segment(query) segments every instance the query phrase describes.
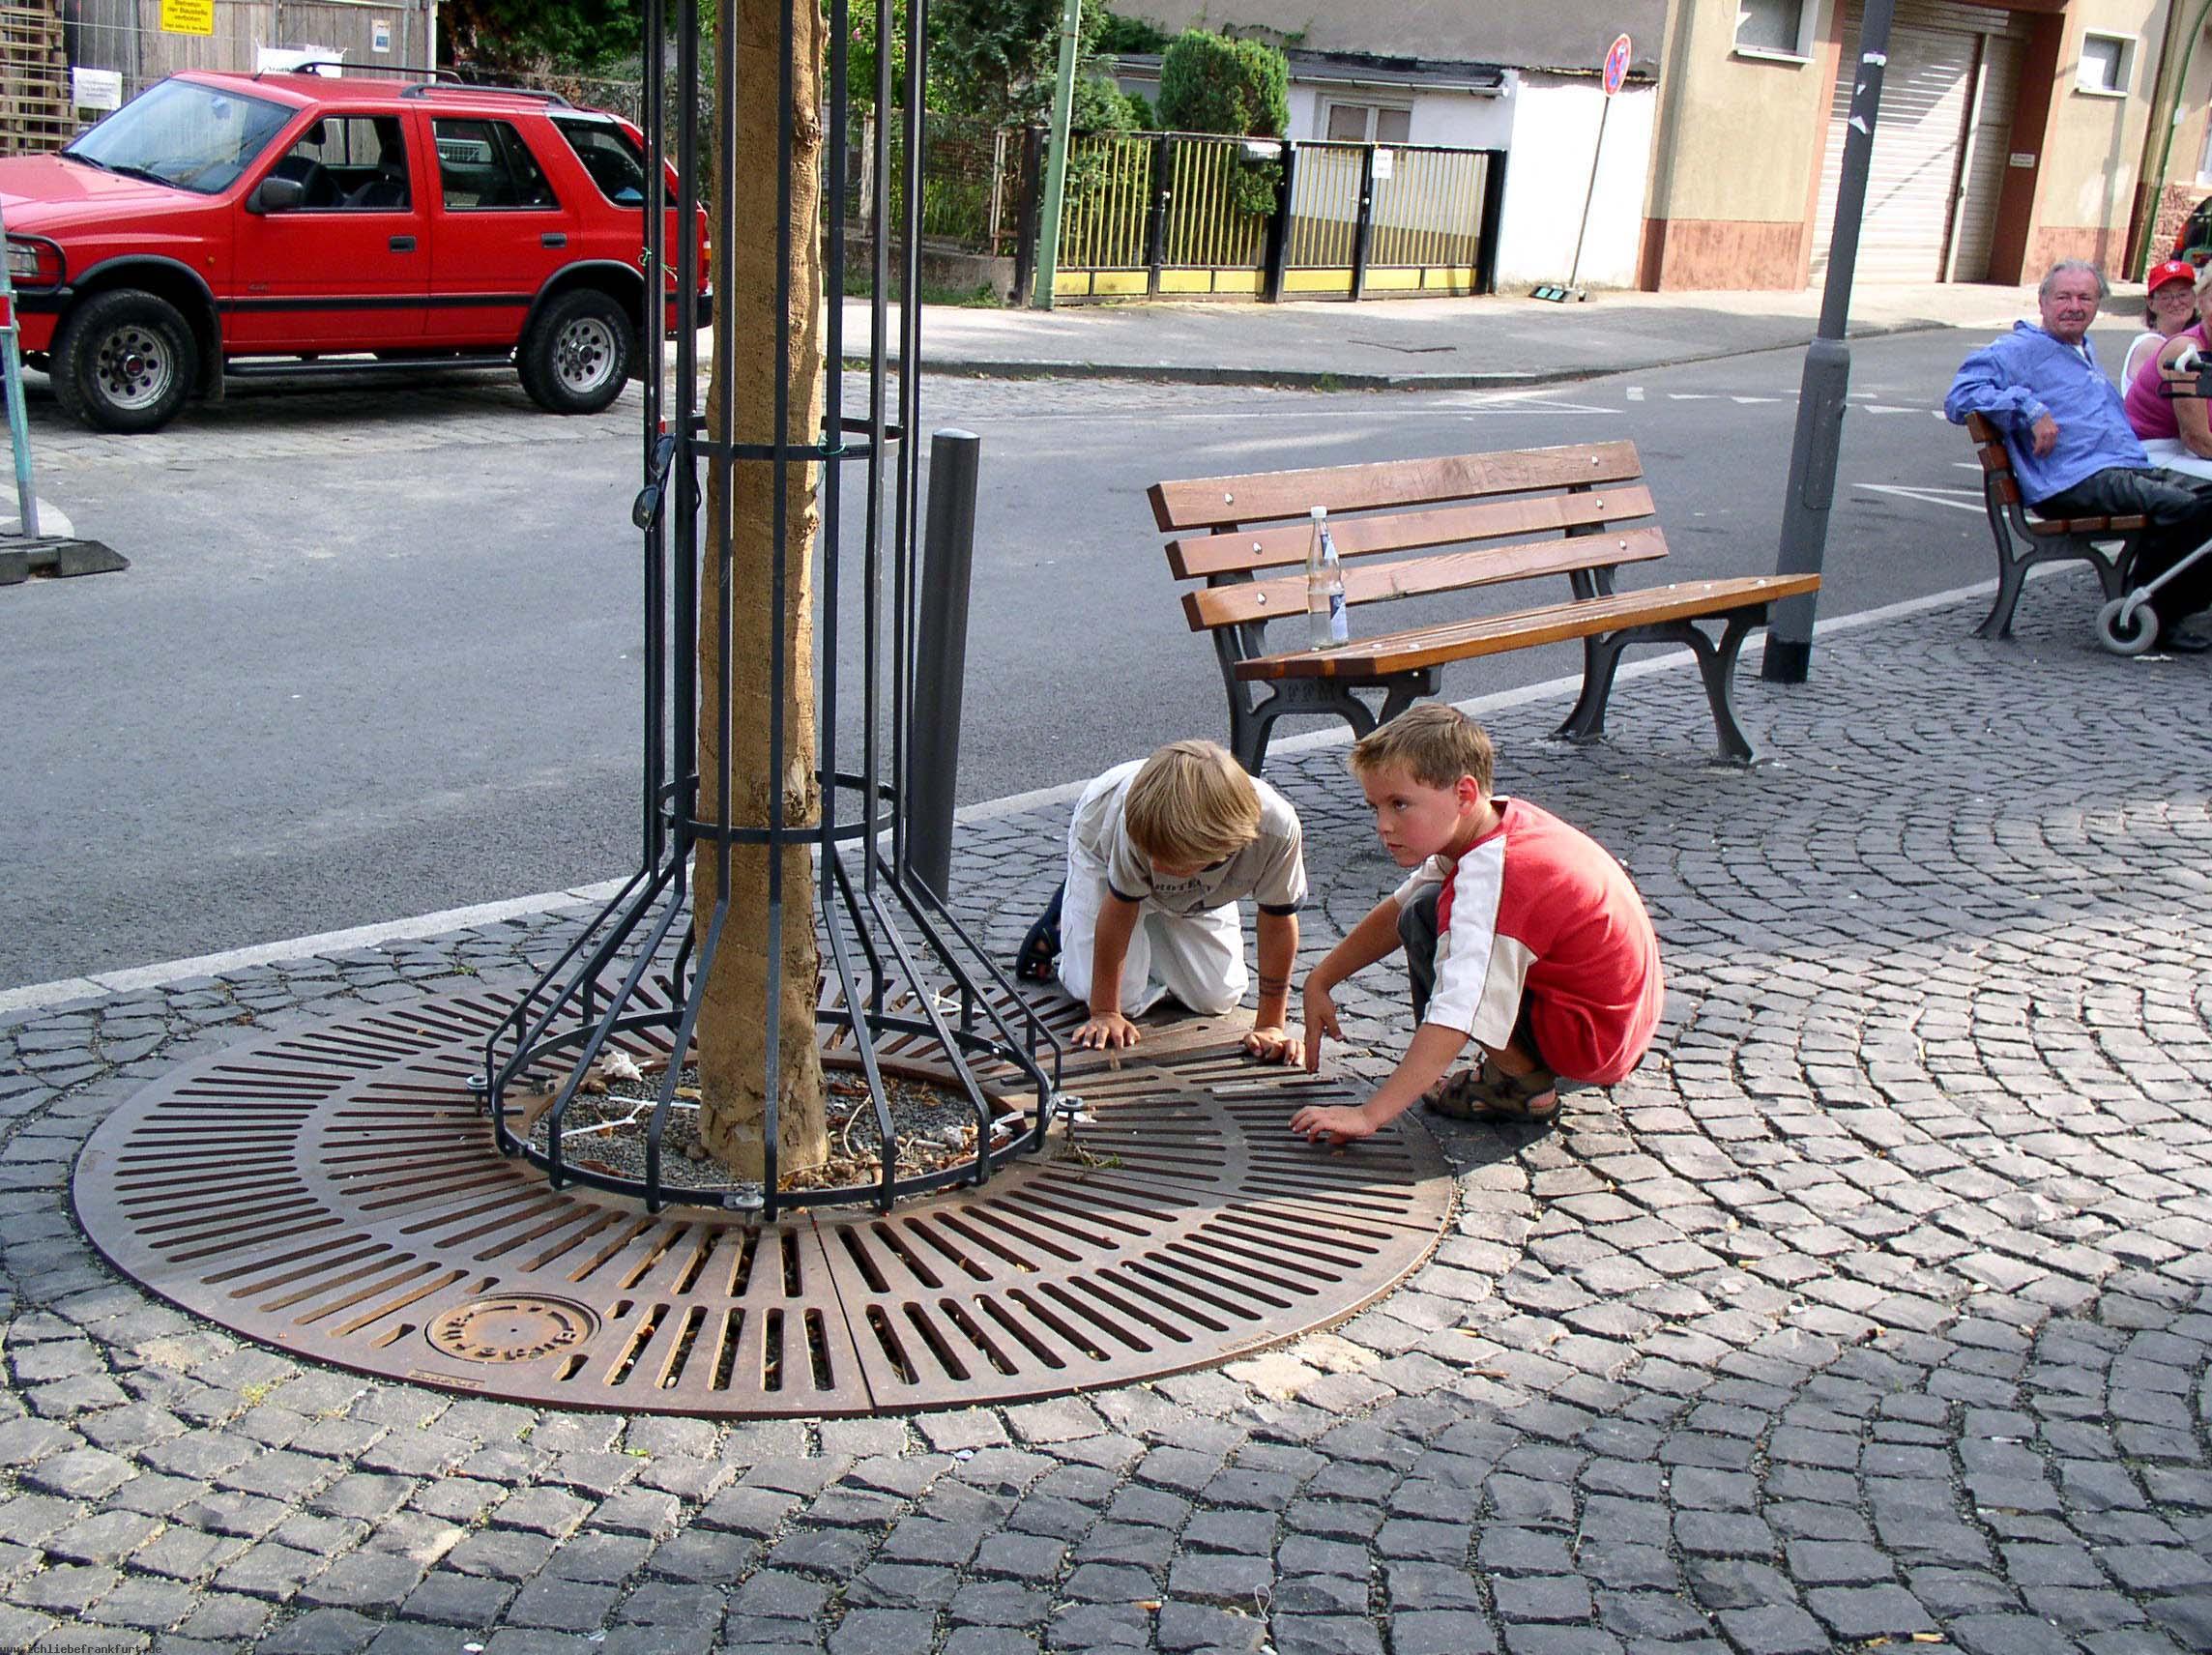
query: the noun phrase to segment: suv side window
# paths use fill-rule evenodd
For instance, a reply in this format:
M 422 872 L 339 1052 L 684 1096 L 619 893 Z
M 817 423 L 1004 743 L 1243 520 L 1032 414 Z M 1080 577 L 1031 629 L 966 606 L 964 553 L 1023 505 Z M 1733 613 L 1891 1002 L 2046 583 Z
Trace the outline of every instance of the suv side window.
M 411 184 L 401 120 L 393 116 L 329 114 L 318 120 L 271 170 L 271 176 L 297 179 L 305 188 L 304 209 L 407 211 L 411 206 Z
M 553 123 L 568 144 L 597 187 L 609 202 L 620 207 L 643 207 L 646 184 L 643 156 L 630 134 L 611 122 L 556 119 Z
M 557 196 L 518 131 L 508 121 L 448 118 L 433 122 L 444 206 L 450 211 L 558 208 Z

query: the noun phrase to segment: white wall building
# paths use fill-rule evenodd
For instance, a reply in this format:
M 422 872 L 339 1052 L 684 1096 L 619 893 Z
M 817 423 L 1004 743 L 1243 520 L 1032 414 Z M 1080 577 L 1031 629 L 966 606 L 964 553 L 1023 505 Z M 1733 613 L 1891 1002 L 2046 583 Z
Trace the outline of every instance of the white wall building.
M 1631 82 L 1606 105 L 1597 73 L 1604 46 L 1600 42 L 1586 75 L 1482 63 L 1293 48 L 1288 51 L 1290 137 L 1505 151 L 1506 190 L 1499 239 L 1497 278 L 1501 291 L 1568 279 L 1586 195 L 1591 203 L 1577 280 L 1585 286 L 1635 286 L 1656 99 L 1650 81 Z M 1158 59 L 1128 57 L 1121 65 L 1121 85 L 1156 102 Z M 1605 123 L 1603 157 L 1596 154 L 1601 115 Z

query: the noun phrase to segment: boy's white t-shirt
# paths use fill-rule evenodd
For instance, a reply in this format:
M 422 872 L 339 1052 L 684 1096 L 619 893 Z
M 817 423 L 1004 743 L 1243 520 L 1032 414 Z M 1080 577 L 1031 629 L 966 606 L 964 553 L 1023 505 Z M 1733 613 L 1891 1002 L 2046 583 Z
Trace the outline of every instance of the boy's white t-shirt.
M 1144 761 L 1129 761 L 1103 773 L 1087 788 L 1071 823 L 1070 845 L 1105 870 L 1109 886 L 1125 900 L 1148 903 L 1166 914 L 1186 915 L 1209 911 L 1251 896 L 1264 912 L 1293 914 L 1303 904 L 1307 891 L 1300 825 L 1294 809 L 1267 782 L 1252 778 L 1262 808 L 1257 837 L 1230 857 L 1184 879 L 1164 880 L 1129 840 L 1123 821 L 1126 788 Z

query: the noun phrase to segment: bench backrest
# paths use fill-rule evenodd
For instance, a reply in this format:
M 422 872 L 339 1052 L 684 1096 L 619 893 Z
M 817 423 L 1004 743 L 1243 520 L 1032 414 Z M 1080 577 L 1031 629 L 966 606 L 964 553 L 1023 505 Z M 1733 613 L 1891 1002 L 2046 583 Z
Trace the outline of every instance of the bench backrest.
M 1188 479 L 1154 484 L 1149 495 L 1159 530 L 1178 536 L 1166 547 L 1171 569 L 1179 579 L 1205 579 L 1207 586 L 1183 595 L 1190 628 L 1204 630 L 1302 615 L 1311 507 L 1326 507 L 1350 605 L 1566 573 L 1581 592 L 1600 569 L 1666 555 L 1657 526 L 1618 527 L 1651 517 L 1653 507 L 1633 442 L 1615 442 Z
M 1965 429 L 1976 446 L 1984 475 L 1985 492 L 1992 495 L 1998 504 L 2013 507 L 2022 505 L 2022 498 L 2009 452 L 1996 426 L 1980 413 L 1968 413 Z

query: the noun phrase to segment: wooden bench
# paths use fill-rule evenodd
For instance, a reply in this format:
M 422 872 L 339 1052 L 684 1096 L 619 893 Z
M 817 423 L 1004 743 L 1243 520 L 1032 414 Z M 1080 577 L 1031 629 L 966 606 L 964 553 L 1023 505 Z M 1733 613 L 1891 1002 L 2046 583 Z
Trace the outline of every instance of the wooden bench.
M 1557 736 L 1582 742 L 1603 737 L 1606 708 L 1622 650 L 1636 643 L 1686 644 L 1696 652 L 1723 756 L 1746 764 L 1756 756 L 1732 710 L 1733 668 L 1742 644 L 1775 600 L 1816 591 L 1818 575 L 1739 577 L 1616 592 L 1615 569 L 1667 555 L 1633 442 L 1616 442 L 1160 482 L 1149 494 L 1175 576 L 1206 583 L 1182 595 L 1190 628 L 1211 633 L 1228 691 L 1233 750 L 1250 771 L 1261 771 L 1274 722 L 1287 714 L 1336 714 L 1361 736 L 1438 689 L 1441 664 L 1574 638 L 1584 641 L 1583 690 Z M 1564 576 L 1572 595 L 1565 600 L 1361 638 L 1328 652 L 1303 649 L 1309 508 L 1327 508 L 1350 606 Z M 1291 650 L 1268 653 L 1264 628 L 1273 619 L 1295 627 Z M 1370 709 L 1354 691 L 1382 690 L 1380 709 Z M 1717 639 L 1694 623 L 1719 621 Z
M 2139 534 L 2148 526 L 2146 517 L 2136 515 L 2052 519 L 2028 517 L 2009 453 L 1995 425 L 1979 413 L 1968 413 L 1965 428 L 1977 447 L 1982 468 L 1985 505 L 1998 558 L 1998 590 L 1990 614 L 1975 631 L 1980 637 L 2009 638 L 2014 612 L 2029 567 L 2040 563 L 2079 559 L 2089 563 L 2097 571 L 2107 602 L 2118 598 L 2129 589 L 2131 568 Z

